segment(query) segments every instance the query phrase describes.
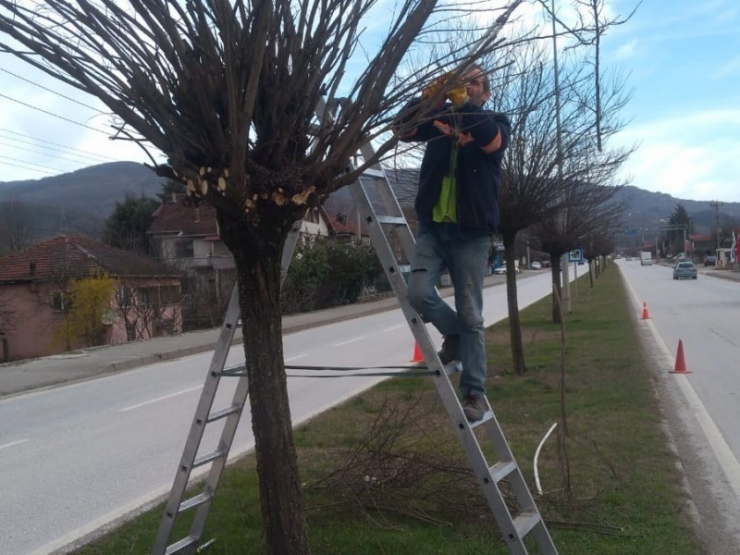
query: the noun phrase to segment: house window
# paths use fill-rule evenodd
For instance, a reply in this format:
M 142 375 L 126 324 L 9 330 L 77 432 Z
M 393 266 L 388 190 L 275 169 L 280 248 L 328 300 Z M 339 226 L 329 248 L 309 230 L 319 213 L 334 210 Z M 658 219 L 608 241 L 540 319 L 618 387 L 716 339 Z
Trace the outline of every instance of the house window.
M 62 291 L 55 291 L 51 293 L 51 304 L 54 311 L 59 312 L 65 312 L 71 310 L 72 304 L 70 297 Z
M 194 258 L 194 249 L 192 240 L 183 240 L 175 243 L 175 258 Z
M 123 287 L 118 290 L 117 296 L 117 301 L 119 306 L 124 308 L 131 306 L 131 290 L 127 287 Z
M 143 287 L 138 289 L 138 301 L 141 306 L 152 306 L 157 304 L 158 298 L 157 292 L 158 287 Z
M 181 297 L 179 288 L 175 286 L 162 286 L 160 289 L 160 298 L 163 305 L 173 305 L 179 303 Z

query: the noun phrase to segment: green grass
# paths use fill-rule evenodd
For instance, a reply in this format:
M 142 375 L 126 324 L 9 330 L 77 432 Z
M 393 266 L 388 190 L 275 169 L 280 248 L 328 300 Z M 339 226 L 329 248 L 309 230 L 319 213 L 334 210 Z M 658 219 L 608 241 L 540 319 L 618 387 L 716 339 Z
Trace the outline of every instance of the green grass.
M 587 275 L 581 280 L 567 320 L 566 403 L 568 434 L 563 443 L 569 459 L 571 495 L 566 497 L 555 433 L 540 452 L 539 471 L 544 493 L 537 501 L 561 555 L 695 555 L 701 552 L 686 516 L 685 499 L 673 457 L 660 430 L 660 416 L 648 371 L 643 366 L 626 296 L 618 272 L 612 267 L 589 289 Z M 306 503 L 312 552 L 316 555 L 425 554 L 507 554 L 487 505 L 470 475 L 466 460 L 430 379 L 401 377 L 384 383 L 298 428 L 295 433 Z M 528 372 L 524 377 L 512 374 L 506 321 L 488 329 L 490 375 L 488 395 L 526 478 L 534 491 L 532 460 L 536 447 L 549 426 L 560 419 L 560 329 L 550 321 L 549 298 L 521 312 Z M 205 553 L 224 555 L 263 553 L 257 478 L 251 456 L 227 469 L 218 491 L 203 539 L 217 540 Z M 161 506 L 75 553 L 82 555 L 149 554 L 161 514 Z M 186 535 L 187 518 L 180 518 L 176 539 Z M 345 464 L 351 455 L 355 463 Z

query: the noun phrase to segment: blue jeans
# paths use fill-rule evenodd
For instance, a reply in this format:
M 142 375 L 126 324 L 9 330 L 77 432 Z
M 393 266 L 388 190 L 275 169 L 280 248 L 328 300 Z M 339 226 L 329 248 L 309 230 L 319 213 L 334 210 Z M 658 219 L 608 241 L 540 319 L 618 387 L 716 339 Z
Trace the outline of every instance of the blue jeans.
M 460 335 L 462 371 L 460 389 L 463 393 L 484 394 L 487 365 L 485 346 L 485 330 L 482 312 L 483 304 L 482 293 L 488 262 L 490 240 L 487 235 L 465 238 L 459 236 L 457 224 L 449 223 L 435 223 L 420 226 L 411 263 L 411 273 L 408 284 L 408 297 L 412 307 L 435 326 L 442 335 Z M 455 310 L 445 303 L 438 294 L 436 287 L 445 268 L 449 271 L 455 292 Z

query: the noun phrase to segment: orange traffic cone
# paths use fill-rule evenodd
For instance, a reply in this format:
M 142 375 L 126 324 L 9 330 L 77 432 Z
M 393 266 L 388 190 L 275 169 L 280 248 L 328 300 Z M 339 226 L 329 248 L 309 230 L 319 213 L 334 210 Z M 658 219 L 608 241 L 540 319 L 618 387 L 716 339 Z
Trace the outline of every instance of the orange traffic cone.
M 409 362 L 424 362 L 424 359 L 419 347 L 418 343 L 415 343 L 414 349 L 411 361 Z
M 648 319 L 650 319 L 649 313 L 646 304 L 646 302 L 643 303 L 642 318 L 643 320 Z
M 674 373 L 681 374 L 691 373 L 686 366 L 684 355 L 683 345 L 682 340 L 679 339 L 678 347 L 677 352 L 675 366 L 674 370 L 670 371 L 670 373 Z

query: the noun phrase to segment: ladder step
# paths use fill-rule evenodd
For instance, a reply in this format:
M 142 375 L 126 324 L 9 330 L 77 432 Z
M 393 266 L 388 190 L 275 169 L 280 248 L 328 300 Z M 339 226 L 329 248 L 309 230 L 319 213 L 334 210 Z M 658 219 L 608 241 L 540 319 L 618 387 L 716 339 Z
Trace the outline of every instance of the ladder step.
M 482 419 L 473 423 L 469 424 L 471 429 L 474 429 L 484 424 L 492 419 L 493 419 L 493 414 L 492 410 L 488 410 L 484 415 Z
M 178 553 L 192 546 L 196 545 L 197 539 L 191 536 L 187 536 L 181 540 L 166 547 L 165 555 L 173 555 Z
M 384 171 L 373 168 L 369 168 L 365 170 L 364 171 L 361 177 L 381 178 L 381 179 L 385 177 Z
M 202 466 L 208 463 L 223 457 L 225 453 L 221 450 L 217 450 L 213 452 L 202 456 L 195 459 L 192 466 L 192 469 Z
M 208 502 L 213 498 L 212 494 L 207 491 L 204 492 L 184 501 L 180 504 L 178 508 L 178 512 L 181 513 L 190 509 L 201 505 Z
M 234 414 L 241 412 L 241 407 L 235 405 L 210 413 L 206 420 L 206 423 L 210 423 L 219 420 L 228 416 Z
M 516 462 L 512 460 L 513 461 L 500 461 L 491 466 L 489 470 L 493 479 L 495 483 L 497 483 L 504 479 L 510 474 L 517 468 Z
M 240 377 L 246 375 L 246 364 L 240 364 L 233 366 L 224 368 L 221 372 L 221 376 L 234 377 Z
M 523 511 L 517 516 L 513 522 L 519 538 L 523 538 L 542 520 L 537 510 L 530 509 Z
M 376 216 L 377 222 L 381 224 L 406 225 L 406 221 L 405 217 L 401 216 L 391 216 L 385 215 L 383 216 L 380 215 Z

